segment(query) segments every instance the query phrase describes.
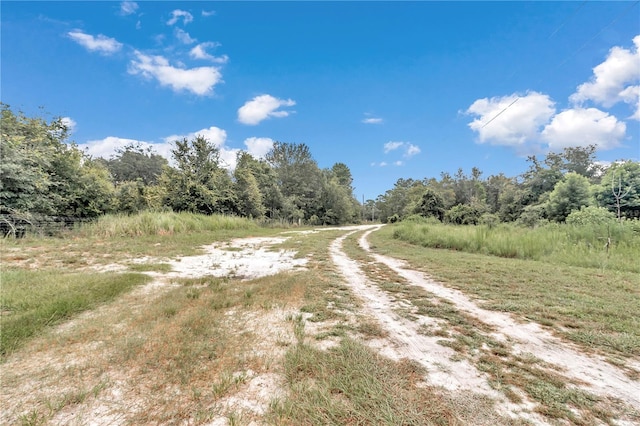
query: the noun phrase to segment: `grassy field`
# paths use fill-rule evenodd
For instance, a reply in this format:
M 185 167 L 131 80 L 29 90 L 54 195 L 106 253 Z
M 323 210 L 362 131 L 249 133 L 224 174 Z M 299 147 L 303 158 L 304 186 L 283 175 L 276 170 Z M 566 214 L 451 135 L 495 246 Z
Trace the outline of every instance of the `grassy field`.
M 463 235 L 472 240 L 484 230 L 472 227 L 458 227 L 439 225 L 400 224 L 386 227 L 370 236 L 370 240 L 376 251 L 406 260 L 416 269 L 425 271 L 436 280 L 482 300 L 483 308 L 511 312 L 552 328 L 557 333 L 587 349 L 604 353 L 615 359 L 640 355 L 640 276 L 633 270 L 638 266 L 636 250 L 634 255 L 632 247 L 636 247 L 640 236 L 631 236 L 620 256 L 625 258 L 619 271 L 611 267 L 603 269 L 596 261 L 591 267 L 571 265 L 570 258 L 580 265 L 588 262 L 579 260 L 583 247 L 577 245 L 575 253 L 566 249 L 568 254 L 545 255 L 539 260 L 500 257 L 486 253 L 479 253 L 475 247 L 466 251 L 427 247 L 415 236 L 438 234 L 441 240 L 448 240 L 447 232 L 459 239 Z M 549 245 L 562 247 L 567 242 L 559 237 L 557 243 Z M 523 239 L 520 244 L 524 246 L 529 239 L 536 239 L 535 235 Z M 416 251 L 417 243 L 421 248 Z
M 54 373 L 48 369 L 39 388 L 50 391 L 31 396 L 30 409 L 21 415 L 18 422 L 25 425 L 46 424 L 79 404 L 90 404 L 113 385 L 112 379 L 105 378 L 105 371 L 124 380 L 134 389 L 125 397 L 144 409 L 129 412 L 129 420 L 136 424 L 168 424 L 190 419 L 201 425 L 222 414 L 232 424 L 247 424 L 255 418 L 245 412 L 212 410 L 211 402 L 222 401 L 238 392 L 257 374 L 282 376 L 284 391 L 275 392 L 264 417 L 271 424 L 291 425 L 336 424 L 460 424 L 460 419 L 473 413 L 456 413 L 456 398 L 444 397 L 435 389 L 414 387 L 423 372 L 415 365 L 382 358 L 361 341 L 384 334 L 377 325 L 358 313 L 359 302 L 342 282 L 329 262 L 328 245 L 341 232 L 328 231 L 311 235 L 291 234 L 284 247 L 296 248 L 301 256 L 311 256 L 307 270 L 242 282 L 229 278 L 179 279 L 150 303 L 144 303 L 144 296 L 124 296 L 127 290 L 148 280 L 143 274 L 87 273 L 70 272 L 78 265 L 70 264 L 60 270 L 31 271 L 28 266 L 2 269 L 3 287 L 3 303 L 12 313 L 3 317 L 3 337 L 8 318 L 19 318 L 19 310 L 38 309 L 48 313 L 58 311 L 58 306 L 82 295 L 92 298 L 52 321 L 41 315 L 40 327 L 21 337 L 21 344 L 7 344 L 7 356 L 20 350 L 31 342 L 30 350 L 74 359 L 73 365 Z M 9 243 L 14 248 L 41 247 L 52 256 L 64 256 L 54 249 L 71 241 L 80 246 L 97 237 L 90 234 L 83 237 L 68 236 L 66 241 L 43 239 Z M 123 296 L 107 310 L 101 311 L 62 334 L 48 332 L 52 325 L 74 318 L 79 312 L 113 300 L 118 295 Z M 105 237 L 101 234 L 100 239 L 112 247 L 123 247 L 112 260 L 125 259 L 131 237 L 125 235 Z M 204 241 L 203 231 L 182 235 L 172 253 L 191 250 L 189 243 Z M 250 228 L 236 231 L 234 236 L 278 231 Z M 167 235 L 146 235 L 150 244 L 166 244 Z M 21 380 L 3 377 L 3 386 L 19 387 Z M 316 343 L 336 341 L 329 351 L 317 349 Z M 319 329 L 311 333 L 305 329 L 303 317 L 311 324 L 317 324 Z M 230 235 L 213 230 L 204 232 L 210 238 Z M 491 413 L 491 401 L 481 401 L 484 410 Z
M 422 383 L 425 371 L 411 361 L 392 361 L 369 347 L 367 342 L 386 337 L 386 330 L 362 312 L 361 303 L 333 267 L 328 245 L 345 231 L 298 234 L 289 229 L 263 228 L 252 222 L 232 218 L 166 214 L 155 217 L 145 215 L 108 217 L 58 238 L 32 238 L 2 241 L 2 364 L 18 362 L 29 357 L 73 361 L 57 370 L 52 365 L 36 377 L 2 375 L 5 392 L 36 380 L 41 391 L 23 394 L 25 410 L 10 423 L 33 425 L 64 422 L 63 414 L 108 398 L 114 388 L 124 393 L 122 412 L 132 424 L 207 423 L 222 415 L 231 424 L 246 424 L 258 420 L 277 425 L 356 424 L 458 425 L 475 423 L 515 425 L 527 423 L 497 414 L 493 400 L 466 392 L 451 394 Z M 484 307 L 507 312 L 539 322 L 587 350 L 604 354 L 614 363 L 623 367 L 627 358 L 640 356 L 640 283 L 634 270 L 568 264 L 547 254 L 537 259 L 497 256 L 478 249 L 467 251 L 423 247 L 423 243 L 403 240 L 404 224 L 383 227 L 369 237 L 375 251 L 404 259 L 436 279 L 481 300 Z M 594 397 L 571 387 L 544 369 L 535 358 L 515 357 L 505 345 L 490 338 L 487 326 L 442 300 L 436 301 L 423 290 L 406 285 L 391 271 L 373 263 L 366 253 L 357 247 L 356 234 L 345 241 L 344 250 L 364 265 L 363 272 L 385 292 L 411 302 L 414 310 L 398 308 L 400 316 L 424 315 L 444 321 L 442 328 L 423 329 L 424 333 L 443 337 L 442 344 L 453 348 L 460 358 L 467 358 L 490 377 L 491 385 L 517 404 L 522 390 L 541 406 L 537 411 L 548 418 L 580 424 L 581 419 L 609 421 L 612 414 Z M 168 258 L 199 253 L 199 246 L 244 236 L 289 236 L 280 248 L 295 250 L 309 260 L 306 269 L 247 281 L 227 277 L 175 278 L 150 295 L 130 291 L 152 279 L 143 272 L 169 272 L 169 263 L 131 264 L 130 259 L 144 256 Z M 220 408 L 235 398 L 251 400 L 252 396 L 245 393 L 255 377 L 271 378 L 263 385 L 271 391 L 269 404 L 262 416 L 241 410 Z M 93 269 L 117 262 L 130 266 L 129 272 L 97 272 Z M 54 327 L 73 320 L 82 312 L 92 313 L 63 332 Z M 611 257 L 626 237 L 615 234 Z M 457 231 L 475 239 L 475 229 L 471 227 Z M 431 228 L 426 234 L 446 232 L 449 228 Z M 578 417 L 571 411 L 577 407 L 586 415 Z M 625 243 L 635 248 L 633 239 Z

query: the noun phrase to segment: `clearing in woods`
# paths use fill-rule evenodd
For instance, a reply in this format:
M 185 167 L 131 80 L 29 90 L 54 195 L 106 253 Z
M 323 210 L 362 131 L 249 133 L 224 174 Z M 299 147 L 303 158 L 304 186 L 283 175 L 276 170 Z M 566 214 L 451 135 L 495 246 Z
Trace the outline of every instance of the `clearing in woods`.
M 625 425 L 640 424 L 640 360 L 631 356 L 621 365 L 568 341 L 543 326 L 514 314 L 489 310 L 478 299 L 436 281 L 397 258 L 383 255 L 369 244 L 369 236 L 383 225 L 367 225 L 296 232 L 291 231 L 268 237 L 237 239 L 208 245 L 195 256 L 122 258 L 108 265 L 87 263 L 79 268 L 106 275 L 134 271 L 151 276 L 151 280 L 105 304 L 78 315 L 35 336 L 2 359 L 1 424 L 75 424 L 110 425 L 143 424 L 227 425 L 297 424 L 614 424 Z M 22 247 L 9 250 L 3 260 L 3 268 L 49 268 L 47 263 L 18 264 Z

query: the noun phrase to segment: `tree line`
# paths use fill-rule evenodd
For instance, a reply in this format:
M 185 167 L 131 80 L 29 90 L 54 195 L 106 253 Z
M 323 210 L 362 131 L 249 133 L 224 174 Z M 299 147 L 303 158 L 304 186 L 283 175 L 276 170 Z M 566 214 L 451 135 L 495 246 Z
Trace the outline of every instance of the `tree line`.
M 632 161 L 615 162 L 606 168 L 595 161 L 595 146 L 566 148 L 560 153 L 549 153 L 542 159 L 530 155 L 528 170 L 520 176 L 508 177 L 501 173 L 484 178 L 481 170 L 474 167 L 468 176 L 461 168 L 453 175 L 443 172 L 439 178 L 399 179 L 391 189 L 362 205 L 355 199 L 351 170 L 343 163 L 336 163 L 329 169 L 320 169 L 306 144 L 276 142 L 264 158 L 256 158 L 244 151 L 238 152 L 235 170 L 230 171 L 222 161 L 217 147 L 201 136 L 175 141 L 171 162 L 150 150 L 137 145 L 126 146 L 108 159 L 90 157 L 68 140 L 69 132 L 62 119 L 47 120 L 27 117 L 22 112 L 14 113 L 8 105 L 2 104 L 0 151 L 0 213 L 16 215 L 42 215 L 81 218 L 93 218 L 106 213 L 135 213 L 140 211 L 166 209 L 207 214 L 217 213 L 293 223 L 338 225 L 366 220 L 394 222 L 415 214 L 454 224 L 513 222 L 531 226 L 547 221 L 564 222 L 574 211 L 595 218 L 640 219 L 640 163 Z
M 360 218 L 360 205 L 353 195 L 351 171 L 344 163 L 337 163 L 329 169 L 320 169 L 307 145 L 277 142 L 263 160 L 242 151 L 238 152 L 236 168 L 231 172 L 220 159 L 220 149 L 201 136 L 175 141 L 171 164 L 163 157 L 138 145 L 131 145 L 119 150 L 110 159 L 92 158 L 68 141 L 69 131 L 62 119 L 47 120 L 25 116 L 22 112 L 14 113 L 8 105 L 2 104 L 0 152 L 0 214 L 39 215 L 91 218 L 108 213 L 133 213 L 150 209 L 167 209 L 207 214 L 217 213 L 243 216 L 259 219 L 306 223 L 315 225 L 352 223 Z
M 501 173 L 484 179 L 481 169 L 474 167 L 468 176 L 461 168 L 453 176 L 445 172 L 440 174 L 440 179 L 432 178 L 420 180 L 408 179 L 399 179 L 392 188 L 376 198 L 365 203 L 366 216 L 385 222 L 394 222 L 415 214 L 454 224 L 469 224 L 511 222 L 532 226 L 546 222 L 565 222 L 571 213 L 576 217 L 590 217 L 592 221 L 611 219 L 640 219 L 640 163 L 632 161 L 618 161 L 606 167 L 599 164 L 595 159 L 596 146 L 591 145 L 586 147 L 568 147 L 560 153 L 549 152 L 543 160 L 533 156 L 528 157 L 529 169 L 518 177 L 508 177 Z

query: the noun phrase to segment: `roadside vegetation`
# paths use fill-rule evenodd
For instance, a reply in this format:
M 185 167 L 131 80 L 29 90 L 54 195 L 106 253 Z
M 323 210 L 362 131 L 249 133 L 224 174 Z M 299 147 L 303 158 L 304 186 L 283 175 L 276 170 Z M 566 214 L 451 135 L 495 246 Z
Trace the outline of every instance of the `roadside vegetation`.
M 605 270 L 635 272 L 640 273 L 640 263 L 637 258 L 640 251 L 640 221 L 631 221 L 588 224 L 563 224 L 551 223 L 534 228 L 522 227 L 506 224 L 466 226 L 458 226 L 443 224 L 438 221 L 425 219 L 419 216 L 412 216 L 396 225 L 393 230 L 393 238 L 423 247 L 449 249 L 501 257 L 534 260 L 557 265 L 578 266 Z

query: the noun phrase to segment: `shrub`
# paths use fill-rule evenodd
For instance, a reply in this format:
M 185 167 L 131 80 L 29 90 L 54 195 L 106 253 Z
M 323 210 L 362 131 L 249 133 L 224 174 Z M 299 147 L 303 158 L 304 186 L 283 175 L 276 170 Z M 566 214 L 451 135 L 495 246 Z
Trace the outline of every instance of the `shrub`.
M 602 207 L 588 206 L 590 207 L 583 207 L 579 210 L 571 212 L 566 219 L 566 223 L 570 225 L 597 225 L 609 223 L 612 223 L 617 219 L 614 213 Z

